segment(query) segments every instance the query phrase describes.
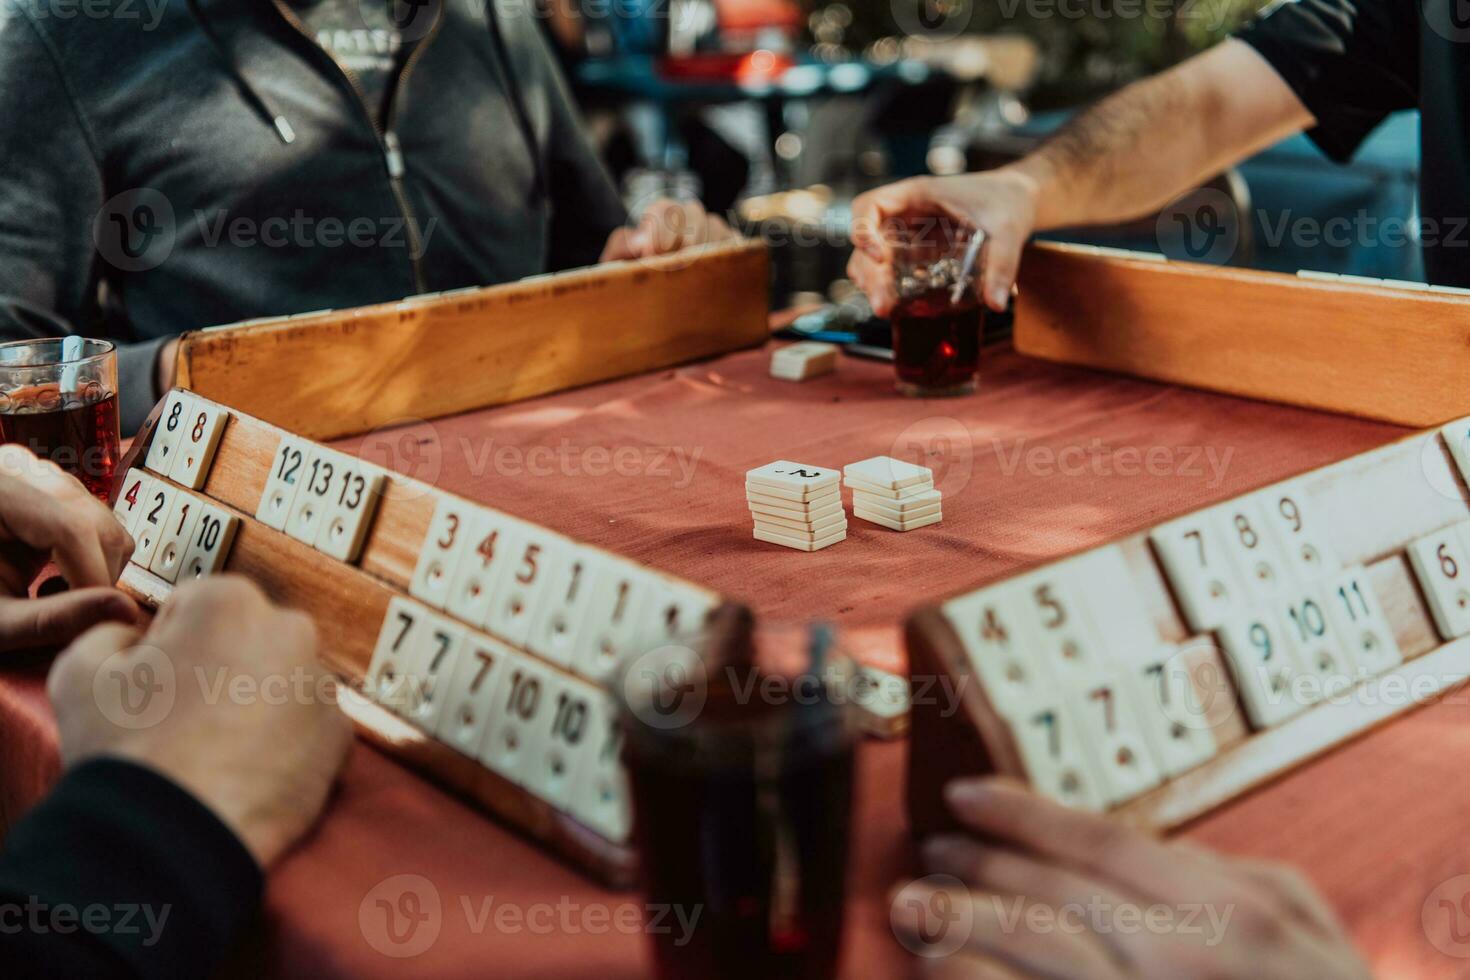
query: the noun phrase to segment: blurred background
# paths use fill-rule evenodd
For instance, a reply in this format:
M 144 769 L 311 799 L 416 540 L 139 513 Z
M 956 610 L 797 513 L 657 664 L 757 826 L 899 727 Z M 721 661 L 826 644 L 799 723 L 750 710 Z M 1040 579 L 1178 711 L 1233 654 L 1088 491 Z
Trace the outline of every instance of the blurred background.
M 913 175 L 961 173 L 996 166 L 1033 148 L 1081 105 L 1215 43 L 1257 13 L 1261 0 L 627 0 L 534 0 L 604 154 L 632 210 L 661 195 L 699 197 L 709 209 L 731 214 L 774 247 L 777 305 L 850 298 L 843 274 L 850 200 L 872 186 Z M 1422 279 L 1415 221 L 1418 165 L 1418 115 L 1406 112 L 1382 125 L 1348 167 L 1333 166 L 1304 135 L 1290 139 L 1212 181 L 1196 195 L 1230 225 L 1232 248 L 1203 260 L 1292 272 L 1301 269 L 1392 279 Z M 1200 255 L 1173 254 L 1179 243 L 1165 231 L 1168 211 L 1124 226 L 1070 231 L 1047 237 L 1201 259 Z M 1389 235 L 1360 234 L 1348 222 L 1401 220 L 1409 238 L 1397 245 Z

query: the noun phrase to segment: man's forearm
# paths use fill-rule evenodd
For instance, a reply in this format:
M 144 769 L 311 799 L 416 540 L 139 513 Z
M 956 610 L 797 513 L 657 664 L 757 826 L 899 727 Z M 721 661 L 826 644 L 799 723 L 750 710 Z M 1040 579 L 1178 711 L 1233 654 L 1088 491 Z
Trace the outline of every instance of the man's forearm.
M 1273 69 L 1250 47 L 1232 39 L 1157 76 L 1130 85 L 1081 113 L 1036 151 L 1010 167 L 1036 182 L 1038 189 L 1037 230 L 1123 221 L 1146 215 L 1255 152 L 1312 123 L 1312 117 Z

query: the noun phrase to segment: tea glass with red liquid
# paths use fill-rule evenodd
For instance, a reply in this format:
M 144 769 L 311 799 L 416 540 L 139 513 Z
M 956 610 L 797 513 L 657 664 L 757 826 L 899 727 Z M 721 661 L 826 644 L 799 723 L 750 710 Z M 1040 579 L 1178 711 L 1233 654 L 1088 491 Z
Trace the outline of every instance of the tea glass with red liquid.
M 972 272 L 964 262 L 973 231 L 936 224 L 921 231 L 905 233 L 895 246 L 895 280 L 898 302 L 890 317 L 892 327 L 897 389 L 901 394 L 918 397 L 943 397 L 971 394 L 976 390 L 984 312 L 974 289 Z
M 775 671 L 768 665 L 710 665 L 686 650 L 657 662 L 663 650 L 636 660 L 622 679 L 624 754 L 630 777 L 655 974 L 663 980 L 787 980 L 836 977 L 842 936 L 854 772 L 855 723 L 844 690 L 850 689 L 851 663 L 833 655 L 819 670 Z M 643 685 L 632 675 L 641 670 L 648 676 Z
M 0 443 L 16 443 L 76 476 L 95 497 L 107 500 L 120 456 L 120 437 L 117 401 L 117 367 L 115 346 L 106 340 L 71 340 L 73 357 L 68 360 L 63 339 L 48 339 L 0 343 Z

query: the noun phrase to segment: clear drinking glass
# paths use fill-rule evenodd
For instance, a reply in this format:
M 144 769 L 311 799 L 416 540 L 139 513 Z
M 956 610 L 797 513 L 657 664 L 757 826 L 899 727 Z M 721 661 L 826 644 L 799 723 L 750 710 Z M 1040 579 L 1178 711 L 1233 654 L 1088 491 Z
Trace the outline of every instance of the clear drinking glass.
M 753 644 L 756 652 L 747 662 L 716 664 L 686 648 L 665 648 L 640 657 L 625 671 L 621 685 L 625 759 L 628 766 L 648 909 L 670 921 L 694 921 L 692 930 L 650 930 L 657 975 L 665 980 L 824 979 L 836 976 L 842 935 L 857 726 L 850 707 L 851 663 L 832 650 L 830 630 L 758 629 Z
M 94 496 L 107 500 L 120 454 L 116 354 L 114 344 L 104 340 L 67 338 L 19 341 L 0 344 L 0 443 L 20 444 L 78 477 Z
M 891 316 L 897 391 L 905 395 L 919 397 L 943 397 L 971 394 L 977 389 L 983 310 L 973 285 L 973 273 L 966 263 L 975 234 L 974 230 L 938 219 L 924 224 L 904 226 L 897 234 L 894 251 L 895 283 L 898 302 Z

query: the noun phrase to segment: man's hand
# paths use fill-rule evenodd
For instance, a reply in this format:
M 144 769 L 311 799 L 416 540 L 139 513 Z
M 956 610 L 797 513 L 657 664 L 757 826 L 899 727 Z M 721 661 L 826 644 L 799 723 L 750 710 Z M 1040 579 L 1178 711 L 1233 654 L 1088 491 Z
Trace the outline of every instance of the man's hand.
M 131 599 L 113 587 L 134 547 L 130 536 L 108 508 L 90 495 L 77 479 L 18 445 L 0 445 L 0 651 L 64 645 L 88 628 L 105 621 L 137 622 L 140 612 Z M 28 586 L 48 560 L 54 560 L 71 590 L 33 600 L 26 598 Z
M 307 615 L 274 606 L 253 583 L 226 575 L 180 585 L 145 633 L 123 625 L 102 625 L 82 636 L 55 662 L 47 686 L 59 723 L 63 759 L 68 766 L 93 756 L 121 757 L 160 771 L 212 809 L 266 868 L 315 823 L 343 761 L 352 735 L 345 716 L 337 706 L 334 680 L 318 665 L 316 630 Z
M 916 881 L 897 893 L 894 920 L 911 949 L 937 948 L 930 910 L 944 909 L 948 925 L 969 922 L 966 940 L 952 955 L 925 960 L 928 975 L 1002 980 L 1066 977 L 1070 980 L 1190 980 L 1296 980 L 1307 977 L 1366 980 L 1371 976 L 1330 909 L 1300 874 L 1283 866 L 1227 859 L 1191 845 L 1164 843 L 1105 818 L 1064 808 L 1001 779 L 956 781 L 946 792 L 952 811 L 976 836 L 936 837 L 922 849 L 927 871 L 961 878 L 969 893 L 937 892 L 932 882 Z M 1027 926 L 1049 921 L 1051 928 Z
M 739 235 L 719 216 L 708 213 L 698 201 L 659 200 L 647 208 L 636 228 L 619 228 L 610 235 L 600 259 L 603 263 L 615 261 L 647 258 L 679 251 L 694 246 L 738 239 Z
M 894 287 L 894 253 L 895 231 L 909 221 L 937 219 L 984 232 L 986 238 L 975 273 L 982 300 L 992 309 L 1001 313 L 1007 308 L 1019 265 L 1021 251 L 1036 226 L 1038 182 L 1026 174 L 1009 168 L 978 174 L 939 178 L 916 178 L 883 187 L 858 197 L 853 206 L 853 236 L 855 248 L 847 275 L 867 295 L 878 316 L 889 316 L 898 299 Z

